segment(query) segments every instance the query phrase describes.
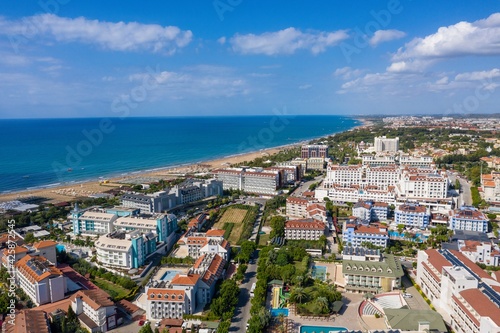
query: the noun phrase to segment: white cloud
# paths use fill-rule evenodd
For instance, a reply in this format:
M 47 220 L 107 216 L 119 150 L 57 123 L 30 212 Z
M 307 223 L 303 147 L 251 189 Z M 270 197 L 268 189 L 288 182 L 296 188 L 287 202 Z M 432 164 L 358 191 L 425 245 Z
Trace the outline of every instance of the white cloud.
M 456 75 L 455 80 L 458 81 L 477 81 L 496 78 L 500 76 L 500 69 L 496 68 L 493 69 L 488 71 L 483 71 L 467 72 Z
M 406 36 L 405 32 L 393 29 L 389 30 L 380 30 L 376 31 L 369 41 L 370 45 L 374 47 L 381 43 L 390 41 L 400 39 Z
M 217 40 L 218 43 L 222 45 L 224 45 L 226 42 L 226 37 L 222 36 L 224 37 L 221 37 L 218 39 Z
M 297 29 L 292 27 L 275 32 L 267 32 L 259 35 L 251 34 L 241 35 L 237 34 L 230 39 L 231 46 L 235 52 L 243 54 L 262 54 L 267 55 L 292 54 L 299 50 L 309 50 L 311 53 L 316 54 L 323 52 L 329 47 L 337 45 L 339 42 L 348 38 L 348 34 L 343 30 L 332 32 L 303 32 Z
M 427 36 L 423 38 L 415 38 L 397 51 L 392 58 L 393 64 L 387 69 L 391 71 L 415 71 L 422 70 L 429 66 L 435 61 L 446 58 L 467 56 L 474 55 L 500 55 L 500 13 L 494 13 L 487 18 L 472 22 L 463 21 L 447 27 L 440 27 L 436 33 Z
M 444 85 L 448 84 L 449 80 L 448 76 L 445 76 L 441 78 L 436 81 L 435 84 L 440 85 Z
M 332 74 L 336 77 L 340 77 L 345 80 L 350 80 L 363 74 L 364 70 L 356 69 L 352 69 L 352 68 L 347 66 L 347 67 L 340 68 L 336 69 L 334 73 Z
M 313 86 L 310 84 L 303 84 L 305 85 L 301 85 L 297 88 L 301 90 L 306 90 L 311 88 Z
M 176 49 L 184 47 L 192 41 L 192 31 L 184 30 L 174 26 L 162 26 L 155 24 L 143 24 L 135 22 L 110 22 L 88 19 L 83 17 L 73 18 L 65 18 L 50 14 L 41 14 L 17 20 L 10 21 L 0 17 L 0 34 L 22 37 L 33 40 L 46 40 L 50 42 L 77 42 L 96 45 L 104 49 L 119 51 L 145 51 L 165 53 L 173 53 Z

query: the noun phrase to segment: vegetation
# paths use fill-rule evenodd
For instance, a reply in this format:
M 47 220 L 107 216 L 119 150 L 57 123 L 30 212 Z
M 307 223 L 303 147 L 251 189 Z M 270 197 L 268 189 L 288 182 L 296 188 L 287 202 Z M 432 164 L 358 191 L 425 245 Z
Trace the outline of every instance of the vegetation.
M 253 228 L 254 223 L 258 213 L 258 206 L 251 206 L 240 204 L 236 204 L 225 209 L 214 226 L 216 228 L 226 230 L 225 237 L 228 233 L 228 241 L 232 244 L 238 244 L 250 238 Z
M 285 233 L 285 226 L 286 218 L 283 216 L 274 216 L 270 218 L 270 222 L 269 222 L 272 229 L 272 230 L 269 237 L 271 239 L 275 237 L 284 237 Z
M 232 230 L 234 226 L 234 223 L 228 222 L 226 223 L 225 223 L 222 229 L 225 230 L 224 236 L 224 239 L 229 239 Z
M 210 306 L 210 310 L 209 319 L 217 319 L 221 321 L 220 326 L 218 332 L 228 332 L 230 325 L 230 321 L 234 314 L 235 307 L 238 301 L 239 289 L 235 279 L 229 279 L 223 281 L 220 286 L 217 296 L 212 301 Z
M 163 256 L 165 257 L 162 257 L 161 262 L 162 265 L 166 264 L 170 265 L 183 264 L 190 265 L 194 264 L 195 260 L 195 259 L 189 256 L 183 258 L 179 258 L 167 256 Z
M 78 318 L 70 305 L 67 310 L 66 316 L 60 317 L 56 317 L 50 324 L 51 332 L 56 333 L 85 333 L 89 331 L 81 327 L 80 322 Z
M 255 242 L 246 240 L 248 241 L 246 241 L 242 242 L 238 253 L 236 257 L 236 259 L 240 262 L 247 263 L 249 262 L 252 255 L 256 249 L 256 245 Z

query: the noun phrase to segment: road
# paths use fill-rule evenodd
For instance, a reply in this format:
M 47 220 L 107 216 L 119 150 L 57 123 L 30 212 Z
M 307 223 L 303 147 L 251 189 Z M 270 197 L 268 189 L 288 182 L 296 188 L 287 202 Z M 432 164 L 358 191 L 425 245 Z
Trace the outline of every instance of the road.
M 234 315 L 231 321 L 230 332 L 246 332 L 246 324 L 251 317 L 250 312 L 251 305 L 250 300 L 250 294 L 249 294 L 252 284 L 256 282 L 257 259 L 253 259 L 255 263 L 253 264 L 248 264 L 248 267 L 243 282 L 240 286 L 240 293 L 238 299 L 238 303 L 235 310 Z M 257 258 L 258 251 L 256 251 L 252 258 Z
M 456 179 L 458 179 L 461 185 L 461 189 L 459 197 L 458 207 L 464 206 L 465 205 L 469 206 L 472 205 L 471 186 L 467 181 L 467 180 L 461 177 L 457 177 L 457 176 L 450 172 L 448 172 L 448 175 L 450 179 L 451 184 L 455 183 Z
M 317 183 L 323 180 L 325 176 L 321 175 L 316 177 L 314 179 L 309 181 L 305 181 L 305 182 L 300 184 L 297 188 L 292 194 L 292 196 L 300 196 L 306 191 L 310 191 L 308 187 L 314 183 Z

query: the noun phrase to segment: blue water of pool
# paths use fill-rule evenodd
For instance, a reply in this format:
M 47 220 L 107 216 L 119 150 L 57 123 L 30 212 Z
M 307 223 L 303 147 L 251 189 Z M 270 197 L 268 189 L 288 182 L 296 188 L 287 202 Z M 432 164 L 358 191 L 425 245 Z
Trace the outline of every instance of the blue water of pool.
M 171 281 L 176 275 L 180 273 L 180 271 L 169 271 L 165 272 L 161 279 L 163 281 Z
M 285 308 L 280 308 L 282 309 L 271 309 L 270 312 L 272 317 L 277 317 L 281 314 L 283 314 L 286 318 L 289 314 L 289 310 Z
M 66 251 L 65 246 L 61 244 L 57 244 L 56 247 L 56 251 L 60 252 L 65 251 Z
M 323 281 L 326 279 L 326 275 L 327 267 L 325 266 L 318 266 L 314 265 L 312 269 L 312 276 L 317 279 L 319 279 Z
M 300 331 L 300 333 L 325 333 L 336 332 L 347 331 L 347 328 L 343 327 L 323 326 L 301 326 Z

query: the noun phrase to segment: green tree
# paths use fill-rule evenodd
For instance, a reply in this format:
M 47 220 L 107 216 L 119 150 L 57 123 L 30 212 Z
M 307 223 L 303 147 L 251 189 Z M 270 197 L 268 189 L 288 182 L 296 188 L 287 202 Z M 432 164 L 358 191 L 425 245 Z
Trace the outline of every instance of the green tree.
M 329 303 L 327 298 L 322 296 L 316 299 L 316 303 L 319 309 L 323 312 L 329 308 Z
M 24 242 L 28 244 L 34 244 L 32 243 L 36 242 L 36 238 L 35 238 L 33 233 L 31 232 L 30 232 L 25 235 Z
M 154 333 L 151 327 L 151 325 L 148 321 L 148 323 L 144 324 L 144 326 L 142 326 L 138 333 Z
M 304 302 L 307 298 L 307 295 L 304 288 L 300 287 L 295 287 L 292 291 L 290 298 L 291 301 L 296 303 L 300 303 Z

